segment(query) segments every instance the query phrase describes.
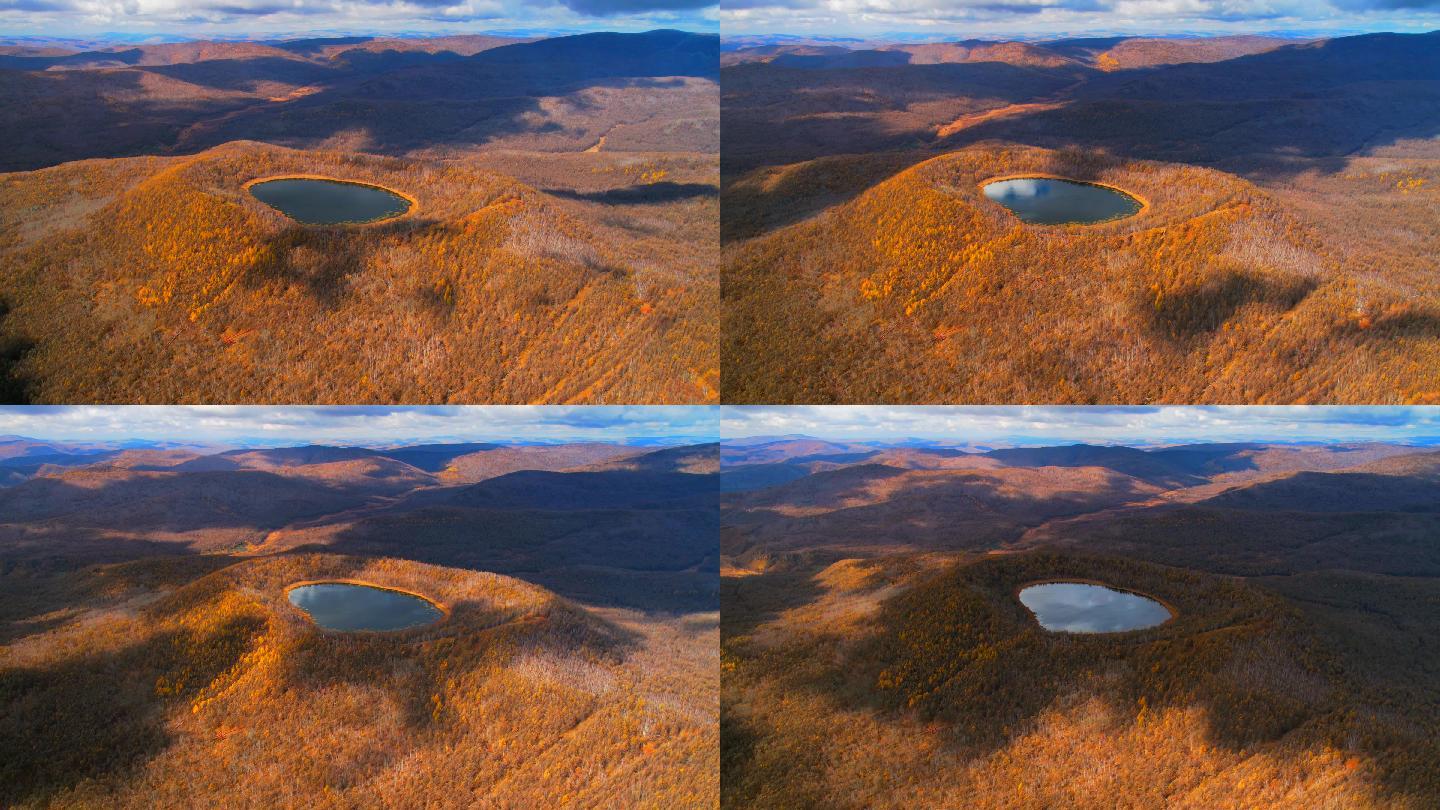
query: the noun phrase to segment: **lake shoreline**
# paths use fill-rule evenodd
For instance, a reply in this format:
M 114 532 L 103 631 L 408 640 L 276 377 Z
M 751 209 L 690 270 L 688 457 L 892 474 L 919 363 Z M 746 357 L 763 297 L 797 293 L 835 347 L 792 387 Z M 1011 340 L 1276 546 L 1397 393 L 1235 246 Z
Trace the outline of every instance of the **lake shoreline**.
M 400 587 L 380 584 L 364 580 L 347 578 L 332 578 L 319 580 L 305 580 L 293 583 L 284 588 L 285 601 L 293 610 L 304 615 L 305 621 L 323 632 L 332 633 L 380 633 L 387 634 L 400 633 L 434 627 L 447 621 L 452 617 L 453 611 L 451 607 L 423 594 Z M 438 610 L 441 615 L 433 621 L 418 625 L 390 630 L 341 630 L 328 628 L 320 624 L 313 616 L 290 599 L 291 592 L 299 588 L 317 585 L 349 585 L 402 594 L 421 600 Z
M 267 183 L 288 180 L 309 180 L 356 186 L 384 191 L 406 201 L 410 205 L 403 211 L 393 215 L 364 220 L 329 223 L 305 223 L 281 211 L 281 215 L 309 227 L 367 226 L 397 221 L 411 217 L 420 209 L 419 199 L 408 193 L 376 182 L 345 179 L 318 174 L 300 173 L 285 173 L 254 178 L 242 183 L 241 189 L 247 192 L 255 199 L 273 210 L 280 211 L 254 194 L 253 187 Z

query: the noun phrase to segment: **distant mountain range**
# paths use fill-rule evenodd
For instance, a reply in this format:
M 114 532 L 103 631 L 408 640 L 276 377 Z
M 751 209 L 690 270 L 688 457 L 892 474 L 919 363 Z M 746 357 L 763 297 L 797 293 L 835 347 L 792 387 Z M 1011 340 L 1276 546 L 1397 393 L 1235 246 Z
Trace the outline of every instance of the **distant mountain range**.
M 718 70 L 718 36 L 657 29 L 647 33 L 589 33 L 539 39 L 476 35 L 411 38 L 344 37 L 274 41 L 187 41 L 85 50 L 62 47 L 0 47 L 0 133 L 12 147 L 0 162 L 0 171 L 32 169 L 77 159 L 163 153 L 189 154 L 233 140 L 254 139 L 308 149 L 330 144 L 357 128 L 369 131 L 366 151 L 403 155 L 493 147 L 585 148 L 614 128 L 606 143 L 612 150 L 630 145 L 652 151 L 718 151 L 718 133 L 695 122 L 706 88 L 713 96 Z M 540 98 L 555 98 L 557 103 L 537 105 Z
M 53 441 L 11 435 L 0 438 L 0 476 L 10 474 L 9 485 L 48 466 L 58 468 L 102 464 L 123 464 L 132 469 L 172 469 L 184 471 L 288 468 L 372 458 L 389 458 L 434 474 L 460 467 L 469 470 L 463 477 L 474 477 L 478 468 L 499 469 L 560 468 L 619 458 L 641 456 L 658 448 L 692 445 L 696 440 L 679 437 L 580 443 L 556 440 L 418 444 L 388 441 L 361 445 L 274 445 L 273 440 L 241 440 L 220 444 L 153 440 Z M 0 477 L 0 487 L 8 482 Z M 655 458 L 666 458 L 662 451 Z

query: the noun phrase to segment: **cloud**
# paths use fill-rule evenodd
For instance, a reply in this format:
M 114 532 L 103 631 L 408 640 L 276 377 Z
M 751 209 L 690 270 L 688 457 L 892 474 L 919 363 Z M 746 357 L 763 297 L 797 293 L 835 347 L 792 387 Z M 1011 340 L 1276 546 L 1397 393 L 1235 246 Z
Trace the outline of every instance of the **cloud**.
M 968 442 L 1030 444 L 1085 442 L 1139 444 L 1228 441 L 1406 441 L 1424 438 L 1440 441 L 1440 408 L 1408 407 L 1069 407 L 829 406 L 805 407 L 723 406 L 720 433 L 726 439 L 762 435 L 804 434 L 833 439 L 880 440 L 910 437 Z
M 230 406 L 28 406 L 0 408 L 0 435 L 17 435 L 41 439 L 106 441 L 138 439 L 184 442 L 271 442 L 281 444 L 320 442 L 355 444 L 426 441 L 548 441 L 571 440 L 625 441 L 640 438 L 712 438 L 718 436 L 718 409 L 712 406 L 680 407 L 561 406 L 287 407 Z
M 194 12 L 213 12 L 220 15 L 231 16 L 266 16 L 289 13 L 294 14 L 321 14 L 330 13 L 335 8 L 327 3 L 309 1 L 305 2 L 237 2 L 211 3 L 197 3 L 189 7 Z
M 1440 0 L 1336 0 L 1336 5 L 1342 8 L 1361 11 L 1374 10 L 1388 11 L 1405 10 L 1440 9 Z
M 182 34 L 199 38 L 209 35 L 240 36 L 295 36 L 373 34 L 427 30 L 443 33 L 478 32 L 477 22 L 496 30 L 524 31 L 639 30 L 670 26 L 710 31 L 718 26 L 714 11 L 716 0 L 0 0 L 0 33 L 52 36 L 114 31 L 154 34 Z
M 585 15 L 604 17 L 662 11 L 688 11 L 701 9 L 716 5 L 716 0 L 563 0 L 563 4 L 572 10 Z
M 900 32 L 937 39 L 979 36 L 1002 38 L 1036 38 L 1094 34 L 1241 33 L 1269 30 L 1424 30 L 1440 24 L 1440 0 L 738 0 L 722 3 L 721 18 L 728 35 L 810 33 L 832 36 L 871 33 L 881 38 Z

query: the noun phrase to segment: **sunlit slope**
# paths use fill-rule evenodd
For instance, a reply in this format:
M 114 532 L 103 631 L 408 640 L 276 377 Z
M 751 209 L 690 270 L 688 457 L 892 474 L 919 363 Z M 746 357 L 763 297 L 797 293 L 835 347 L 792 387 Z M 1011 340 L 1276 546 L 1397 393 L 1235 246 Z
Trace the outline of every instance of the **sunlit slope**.
M 289 150 L 252 143 L 232 143 L 186 158 L 83 161 L 40 171 L 0 176 L 0 208 L 8 209 L 0 230 L 0 337 L 8 349 L 0 365 L 32 401 L 251 402 L 694 402 L 715 398 L 716 369 L 713 291 L 658 261 L 665 248 L 617 228 L 574 215 L 556 200 L 500 174 L 451 163 Z M 399 190 L 417 201 L 405 217 L 365 226 L 334 229 L 302 227 L 252 197 L 242 186 L 256 177 L 307 173 L 361 181 Z
M 1428 402 L 1438 395 L 1440 301 L 1402 280 L 1350 267 L 1317 232 L 1258 187 L 1225 172 L 1082 152 L 978 145 L 891 173 L 896 156 L 836 158 L 767 171 L 731 184 L 726 200 L 738 193 L 756 228 L 727 217 L 725 232 L 744 239 L 728 247 L 724 285 L 723 396 L 735 402 L 1372 402 L 1379 390 L 1403 401 Z M 1028 226 L 982 195 L 979 185 L 990 178 L 1019 174 L 1046 174 L 1115 185 L 1145 200 L 1147 208 L 1129 219 L 1087 226 Z M 826 199 L 846 201 L 790 226 L 776 212 Z
M 1419 716 L 1402 720 L 1383 692 L 1360 685 L 1342 626 L 1320 623 L 1288 601 L 1239 581 L 1130 561 L 1054 554 L 1031 554 L 959 561 L 901 557 L 841 561 L 814 572 L 727 577 L 724 584 L 724 807 L 935 807 L 1421 808 L 1433 794 L 1433 731 Z M 1014 596 L 1025 583 L 1057 577 L 1098 580 L 1160 597 L 1176 611 L 1175 619 L 1149 630 L 1089 636 L 1045 633 Z
M 67 618 L 0 648 L 0 803 L 17 807 L 297 806 L 562 807 L 713 807 L 716 787 L 713 679 L 686 669 L 685 655 L 660 666 L 647 630 L 611 621 L 516 579 L 409 562 L 307 554 L 228 564 L 221 558 L 189 558 L 131 563 L 77 572 L 86 601 L 61 611 Z M 391 634 L 322 632 L 286 601 L 285 588 L 299 580 L 346 578 L 423 593 L 451 611 L 440 623 Z M 53 608 L 38 591 L 18 600 L 32 615 Z

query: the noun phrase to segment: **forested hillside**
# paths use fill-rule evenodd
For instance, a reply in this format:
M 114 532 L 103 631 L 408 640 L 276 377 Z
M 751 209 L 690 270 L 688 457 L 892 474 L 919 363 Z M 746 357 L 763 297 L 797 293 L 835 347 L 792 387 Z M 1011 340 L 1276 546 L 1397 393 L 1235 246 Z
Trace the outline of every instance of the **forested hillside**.
M 1421 808 L 1434 806 L 1434 735 L 1440 727 L 1440 674 L 1430 662 L 1437 639 L 1434 543 L 1437 489 L 1434 451 L 1400 445 L 1311 445 L 1232 444 L 1143 449 L 1082 446 L 1001 450 L 965 455 L 973 462 L 1003 460 L 1003 466 L 956 469 L 953 450 L 906 447 L 906 468 L 859 460 L 811 471 L 805 456 L 747 466 L 791 468 L 790 481 L 725 495 L 722 525 L 722 805 L 728 807 L 1079 807 Z M 1149 629 L 1093 634 L 1046 631 L 1016 596 L 1027 585 L 1058 580 L 1102 584 L 1162 601 L 1172 618 Z M 1170 474 L 1169 484 L 1119 487 L 1117 467 Z M 737 454 L 802 443 L 791 441 L 733 448 Z
M 598 402 L 670 402 L 714 399 L 717 374 L 714 278 L 698 251 L 691 260 L 670 261 L 673 243 L 593 218 L 587 204 L 554 197 L 493 171 L 458 163 L 415 161 L 235 143 L 190 157 L 76 163 L 37 172 L 0 176 L 0 195 L 7 211 L 0 252 L 10 269 L 0 284 L 7 308 L 0 330 L 18 349 L 8 362 L 10 378 L 30 400 L 104 402 Z M 253 198 L 242 186 L 252 178 L 285 174 L 318 174 L 374 183 L 413 195 L 417 204 L 403 217 L 371 225 L 327 228 L 300 225 Z M 665 190 L 642 164 L 609 164 L 610 184 Z
M 1440 293 L 1426 263 L 1440 241 L 1435 210 L 1440 110 L 1440 33 L 1413 35 L 1382 34 L 1298 42 L 1268 39 L 1074 40 L 1036 45 L 1061 61 L 1038 61 L 1034 53 L 968 46 L 926 51 L 914 46 L 737 60 L 724 69 L 724 397 L 737 402 L 1210 403 L 1428 403 L 1440 396 Z M 1144 203 L 1135 216 L 1091 225 L 1028 225 L 980 191 L 987 181 L 1018 176 L 1062 178 L 1114 186 Z
M 435 807 L 625 806 L 714 807 L 718 790 L 716 504 L 715 445 L 649 448 L 597 443 L 578 445 L 469 444 L 164 450 L 138 443 L 133 449 L 4 437 L 0 459 L 75 457 L 70 465 L 6 466 L 18 480 L 0 491 L 0 799 L 5 807 L 144 807 L 183 804 L 282 806 L 319 801 L 338 807 L 411 804 L 418 795 Z M 347 632 L 325 629 L 289 596 L 291 587 L 345 581 L 417 595 L 437 606 L 439 619 L 407 630 Z M 509 471 L 476 477 L 473 465 L 498 452 Z

